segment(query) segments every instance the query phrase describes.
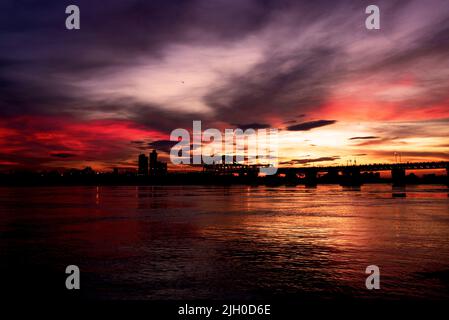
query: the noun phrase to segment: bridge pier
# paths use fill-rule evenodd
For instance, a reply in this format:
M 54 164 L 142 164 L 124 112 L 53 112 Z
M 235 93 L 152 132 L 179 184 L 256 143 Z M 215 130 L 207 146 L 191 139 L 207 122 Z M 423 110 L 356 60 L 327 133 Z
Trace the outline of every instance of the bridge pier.
M 446 184 L 449 188 L 449 166 L 447 167 L 446 168 Z
M 297 185 L 299 180 L 296 172 L 292 171 L 288 171 L 285 178 L 286 178 L 286 184 L 291 185 Z
M 404 186 L 406 183 L 406 178 L 405 169 L 400 167 L 396 167 L 391 170 L 391 175 L 393 183 L 393 186 Z
M 305 185 L 310 187 L 317 186 L 317 171 L 312 169 L 305 171 L 305 177 L 304 182 L 305 180 Z
M 343 170 L 343 174 L 342 179 L 340 185 L 345 186 L 361 186 L 362 182 L 360 168 L 356 167 L 348 167 Z
M 331 168 L 331 170 L 330 168 L 325 176 L 324 175 L 324 180 L 329 183 L 338 183 L 339 181 L 340 175 L 339 177 L 339 172 L 337 169 L 333 168 Z

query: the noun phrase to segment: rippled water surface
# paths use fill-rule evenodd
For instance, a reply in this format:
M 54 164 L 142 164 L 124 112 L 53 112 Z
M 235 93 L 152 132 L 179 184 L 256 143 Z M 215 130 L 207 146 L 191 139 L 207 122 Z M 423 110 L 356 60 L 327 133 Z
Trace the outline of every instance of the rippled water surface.
M 367 299 L 449 299 L 449 199 L 447 186 L 408 186 L 406 191 L 393 191 L 390 185 L 366 185 L 359 189 L 344 189 L 340 186 L 296 187 L 235 186 L 227 187 L 198 186 L 136 187 L 68 187 L 0 188 L 0 246 L 1 272 L 7 276 L 7 289 L 14 291 L 39 291 L 43 285 L 45 294 L 56 294 L 64 289 L 65 265 L 76 264 L 81 270 L 82 297 L 92 299 L 215 299 L 320 298 L 345 297 Z M 381 290 L 370 291 L 365 288 L 365 267 L 375 264 L 381 268 Z

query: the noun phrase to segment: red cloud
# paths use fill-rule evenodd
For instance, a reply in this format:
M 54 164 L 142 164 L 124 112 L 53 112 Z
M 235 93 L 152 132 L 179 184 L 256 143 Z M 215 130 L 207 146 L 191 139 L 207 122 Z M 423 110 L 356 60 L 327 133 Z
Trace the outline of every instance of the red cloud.
M 82 121 L 63 117 L 47 116 L 19 116 L 11 118 L 4 118 L 0 120 L 0 146 L 1 150 L 0 161 L 3 167 L 8 166 L 16 166 L 37 168 L 42 166 L 57 167 L 73 166 L 78 167 L 86 166 L 86 161 L 94 162 L 100 169 L 114 165 L 114 161 L 125 161 L 134 157 L 136 152 L 129 141 L 146 138 L 159 139 L 166 137 L 161 133 L 149 129 L 127 120 L 96 120 Z M 61 158 L 52 156 L 56 154 L 71 154 L 72 157 Z

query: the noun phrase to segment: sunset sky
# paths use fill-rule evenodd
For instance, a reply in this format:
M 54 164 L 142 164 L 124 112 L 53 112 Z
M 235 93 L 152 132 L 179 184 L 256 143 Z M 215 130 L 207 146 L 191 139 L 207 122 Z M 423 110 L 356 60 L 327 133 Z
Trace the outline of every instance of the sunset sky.
M 2 0 L 0 6 L 0 170 L 19 168 L 47 169 L 91 166 L 102 171 L 115 167 L 135 167 L 139 152 L 149 153 L 153 148 L 168 151 L 170 132 L 177 128 L 192 129 L 192 120 L 202 120 L 204 128 L 276 128 L 280 130 L 279 161 L 286 165 L 332 165 L 356 159 L 358 163 L 394 162 L 394 152 L 401 152 L 403 161 L 449 160 L 449 0 L 413 1 L 289 1 L 277 0 L 115 1 L 36 1 Z M 376 3 L 381 9 L 381 30 L 365 29 L 365 7 Z M 71 4 L 79 5 L 81 13 L 81 30 L 65 29 L 65 7 Z

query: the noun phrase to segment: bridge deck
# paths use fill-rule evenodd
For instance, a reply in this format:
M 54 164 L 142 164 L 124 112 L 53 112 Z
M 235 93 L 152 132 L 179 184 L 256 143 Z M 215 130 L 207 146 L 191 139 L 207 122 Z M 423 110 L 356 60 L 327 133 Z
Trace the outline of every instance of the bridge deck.
M 387 171 L 395 169 L 415 170 L 428 169 L 449 169 L 449 161 L 442 161 L 438 162 L 425 162 L 391 163 L 384 163 L 366 164 L 342 166 L 325 166 L 303 167 L 279 167 L 277 173 L 291 173 L 296 172 L 301 173 L 313 171 L 316 172 L 343 171 L 347 170 L 372 171 Z M 203 166 L 203 170 L 207 172 L 218 172 L 227 173 L 258 170 L 262 167 L 267 167 L 267 165 L 248 165 L 233 163 L 235 164 L 227 164 L 205 165 Z
M 438 162 L 425 162 L 403 163 L 388 163 L 370 164 L 366 164 L 343 166 L 334 166 L 312 167 L 278 168 L 278 172 L 282 173 L 290 171 L 303 172 L 312 170 L 319 172 L 326 172 L 334 170 L 341 171 L 357 168 L 361 171 L 385 171 L 395 169 L 417 170 L 424 169 L 445 169 L 449 168 L 449 161 L 442 161 Z

